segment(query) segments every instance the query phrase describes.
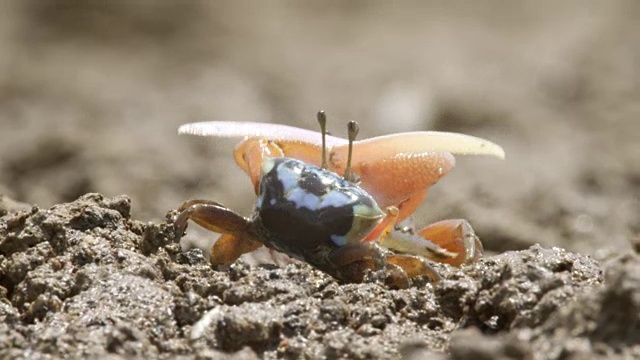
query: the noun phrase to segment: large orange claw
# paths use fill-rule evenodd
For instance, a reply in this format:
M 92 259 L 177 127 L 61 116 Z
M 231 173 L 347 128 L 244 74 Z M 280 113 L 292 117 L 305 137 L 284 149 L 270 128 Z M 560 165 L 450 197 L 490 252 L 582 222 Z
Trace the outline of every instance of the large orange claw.
M 489 155 L 504 159 L 504 150 L 498 145 L 487 140 L 467 135 L 447 132 L 423 131 L 394 134 L 356 141 L 354 143 L 352 166 L 353 170 L 360 178 L 360 186 L 372 195 L 381 207 L 395 206 L 400 209 L 399 222 L 414 212 L 426 195 L 428 189 L 451 170 L 456 163 L 452 154 L 475 155 Z M 257 194 L 259 179 L 259 169 L 264 157 L 285 157 L 294 158 L 313 165 L 320 166 L 322 157 L 321 133 L 285 125 L 260 123 L 213 121 L 186 124 L 179 127 L 179 133 L 204 136 L 227 137 L 244 137 L 243 141 L 235 147 L 235 161 L 249 175 Z M 345 171 L 348 149 L 348 140 L 326 135 L 326 142 L 330 170 L 341 174 Z
M 371 241 L 380 234 L 379 243 L 394 250 L 428 257 L 433 260 L 458 265 L 474 261 L 482 254 L 482 246 L 467 221 L 461 220 L 446 220 L 429 226 L 414 234 L 392 231 L 393 225 L 409 217 L 422 202 L 430 187 L 436 183 L 454 167 L 455 160 L 452 154 L 473 155 L 487 155 L 505 159 L 504 150 L 498 145 L 487 140 L 463 134 L 429 131 L 385 135 L 353 142 L 351 172 L 356 174 L 359 186 L 372 196 L 382 209 L 393 209 L 393 215 L 389 218 L 364 241 Z M 186 124 L 179 127 L 179 133 L 206 136 L 244 138 L 236 147 L 234 156 L 237 164 L 249 175 L 257 195 L 259 191 L 261 165 L 266 158 L 280 157 L 293 158 L 312 165 L 321 166 L 323 157 L 322 133 L 284 125 L 259 123 L 214 121 Z M 337 174 L 344 174 L 349 156 L 349 140 L 326 135 L 326 149 L 327 169 Z M 412 264 L 417 270 L 417 263 L 403 258 L 398 264 Z M 319 113 L 319 120 L 324 128 L 324 113 Z

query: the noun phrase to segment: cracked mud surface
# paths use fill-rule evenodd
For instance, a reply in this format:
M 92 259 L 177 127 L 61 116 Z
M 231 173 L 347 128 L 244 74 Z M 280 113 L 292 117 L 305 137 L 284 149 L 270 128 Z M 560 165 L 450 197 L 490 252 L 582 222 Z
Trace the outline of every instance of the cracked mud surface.
M 584 3 L 507 3 L 500 1 L 471 4 L 413 2 L 391 6 L 388 2 L 358 1 L 255 2 L 249 7 L 236 2 L 73 1 L 5 0 L 0 2 L 0 358 L 327 358 L 542 359 L 640 358 L 640 259 L 640 84 L 639 4 L 633 0 Z M 360 122 L 360 138 L 416 130 L 455 131 L 488 138 L 506 148 L 505 162 L 479 157 L 456 157 L 456 168 L 432 189 L 414 219 L 418 226 L 446 218 L 465 218 L 472 224 L 487 250 L 485 260 L 461 269 L 437 266 L 445 281 L 435 286 L 421 283 L 407 290 L 390 290 L 376 283 L 342 285 L 303 264 L 257 265 L 264 253 L 234 264 L 227 273 L 210 269 L 206 251 L 215 237 L 191 225 L 182 245 L 174 244 L 163 214 L 190 198 L 216 200 L 247 216 L 255 200 L 250 182 L 231 157 L 234 141 L 176 136 L 181 123 L 216 119 L 281 123 L 315 130 L 314 113 L 322 108 L 328 113 L 328 130 L 339 137 L 349 119 Z

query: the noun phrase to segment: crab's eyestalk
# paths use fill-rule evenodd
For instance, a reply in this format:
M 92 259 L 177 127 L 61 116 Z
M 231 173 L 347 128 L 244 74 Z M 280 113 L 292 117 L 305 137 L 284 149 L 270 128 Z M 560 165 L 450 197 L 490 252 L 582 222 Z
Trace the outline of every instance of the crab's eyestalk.
M 353 147 L 353 143 L 359 131 L 359 127 L 358 123 L 354 121 L 350 121 L 348 124 L 348 138 L 349 142 L 347 162 L 344 175 L 343 177 L 347 180 L 351 182 L 355 182 L 355 177 L 351 170 L 351 166 Z
M 326 115 L 324 111 L 320 110 L 317 114 L 317 119 L 320 126 L 322 138 L 322 162 L 321 167 L 324 169 L 328 168 L 327 167 L 326 152 Z

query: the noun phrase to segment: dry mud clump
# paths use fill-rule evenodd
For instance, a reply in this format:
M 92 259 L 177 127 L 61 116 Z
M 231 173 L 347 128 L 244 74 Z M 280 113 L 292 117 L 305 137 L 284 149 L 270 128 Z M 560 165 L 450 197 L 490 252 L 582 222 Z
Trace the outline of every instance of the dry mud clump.
M 360 284 L 339 284 L 330 277 L 303 264 L 251 267 L 239 261 L 226 272 L 213 271 L 199 249 L 183 253 L 173 239 L 171 224 L 145 223 L 130 219 L 130 199 L 125 196 L 109 198 L 90 193 L 69 204 L 15 211 L 3 201 L 0 225 L 0 358 L 266 358 L 401 358 L 506 359 L 628 358 L 640 355 L 640 259 L 632 253 L 601 265 L 587 256 L 537 246 L 484 259 L 477 264 L 461 269 L 438 266 L 445 280 L 435 286 L 420 283 L 406 290 L 391 290 L 375 282 Z

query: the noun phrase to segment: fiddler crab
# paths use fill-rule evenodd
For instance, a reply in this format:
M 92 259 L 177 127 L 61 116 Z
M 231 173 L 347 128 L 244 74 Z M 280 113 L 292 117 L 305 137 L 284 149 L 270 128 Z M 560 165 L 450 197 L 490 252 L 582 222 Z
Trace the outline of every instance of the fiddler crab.
M 458 266 L 476 261 L 483 253 L 482 245 L 469 223 L 461 219 L 439 221 L 417 231 L 411 226 L 403 226 L 402 222 L 412 214 L 425 197 L 429 188 L 453 168 L 455 161 L 452 154 L 485 154 L 504 159 L 504 150 L 499 146 L 486 140 L 462 134 L 431 131 L 400 133 L 355 141 L 358 130 L 357 122 L 349 122 L 347 139 L 326 135 L 326 116 L 322 111 L 317 114 L 322 133 L 276 124 L 214 121 L 185 124 L 179 128 L 179 133 L 204 136 L 245 138 L 235 147 L 235 162 L 249 175 L 257 196 L 255 210 L 251 217 L 244 217 L 216 202 L 207 200 L 190 200 L 183 203 L 175 213 L 176 242 L 183 236 L 189 219 L 207 229 L 222 235 L 212 247 L 210 253 L 211 264 L 216 267 L 231 264 L 242 255 L 263 246 L 306 262 L 343 282 L 361 282 L 369 271 L 384 270 L 385 282 L 391 286 L 408 287 L 412 277 L 425 276 L 434 283 L 441 278 L 426 259 Z

